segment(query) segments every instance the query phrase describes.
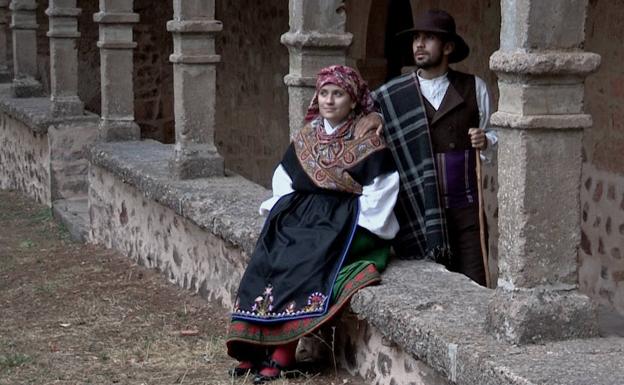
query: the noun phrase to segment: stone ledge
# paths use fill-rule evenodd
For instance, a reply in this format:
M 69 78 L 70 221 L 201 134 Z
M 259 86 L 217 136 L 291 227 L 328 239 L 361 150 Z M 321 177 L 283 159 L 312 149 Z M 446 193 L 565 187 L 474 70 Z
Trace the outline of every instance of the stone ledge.
M 624 370 L 621 366 L 621 357 L 624 352 L 624 338 L 596 338 L 535 345 L 515 346 L 497 341 L 485 331 L 487 308 L 495 292 L 475 284 L 464 276 L 449 272 L 440 265 L 427 262 L 394 260 L 384 274 L 382 285 L 364 289 L 354 296 L 351 307 L 358 317 L 379 330 L 394 348 L 418 359 L 454 384 L 506 385 L 620 384 L 624 383 Z M 173 154 L 173 146 L 151 141 L 97 144 L 91 151 L 92 166 L 104 168 L 151 199 L 192 221 L 200 227 L 241 248 L 249 256 L 264 220 L 255 212 L 262 199 L 269 195 L 269 191 L 236 175 L 187 181 L 171 180 L 167 165 Z
M 624 352 L 624 338 L 599 338 L 575 340 L 537 345 L 514 346 L 499 342 L 484 331 L 488 302 L 492 299 L 493 291 L 476 285 L 467 278 L 458 274 L 449 272 L 441 266 L 433 263 L 416 261 L 393 261 L 384 275 L 382 285 L 367 288 L 355 294 L 351 303 L 352 310 L 361 318 L 377 328 L 400 349 L 422 361 L 456 384 L 502 385 L 561 384 L 624 384 L 624 369 L 621 364 L 621 357 Z
M 11 83 L 6 84 L 0 84 L 0 111 L 22 122 L 33 130 L 34 133 L 41 134 L 47 134 L 48 129 L 51 125 L 60 124 L 98 121 L 99 117 L 92 113 L 86 112 L 80 116 L 54 117 L 51 113 L 51 102 L 49 97 L 15 98 L 11 94 Z
M 251 255 L 264 220 L 257 212 L 260 202 L 270 196 L 270 191 L 237 175 L 189 180 L 173 180 L 169 168 L 169 163 L 173 156 L 173 145 L 167 145 L 151 140 L 140 141 L 105 143 L 95 145 L 90 152 L 90 160 L 92 165 L 104 168 L 143 193 L 145 197 L 156 201 L 188 219 L 202 228 L 242 249 L 247 255 Z

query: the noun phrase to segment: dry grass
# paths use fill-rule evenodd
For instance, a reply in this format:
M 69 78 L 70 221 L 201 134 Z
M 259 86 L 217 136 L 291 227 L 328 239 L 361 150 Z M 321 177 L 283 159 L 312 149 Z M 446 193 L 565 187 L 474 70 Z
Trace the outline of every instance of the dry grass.
M 226 356 L 224 347 L 227 313 L 223 308 L 170 285 L 157 273 L 143 268 L 109 250 L 70 242 L 66 231 L 53 222 L 49 210 L 26 200 L 14 193 L 0 191 L 0 262 L 0 385 L 33 384 L 205 384 L 217 385 L 252 384 L 252 378 L 231 379 L 226 370 L 236 363 Z M 360 383 L 341 373 L 334 375 L 332 367 L 324 375 L 317 374 L 292 380 L 276 380 L 275 385 L 297 384 L 306 385 Z M 198 336 L 181 336 L 180 330 L 198 329 Z

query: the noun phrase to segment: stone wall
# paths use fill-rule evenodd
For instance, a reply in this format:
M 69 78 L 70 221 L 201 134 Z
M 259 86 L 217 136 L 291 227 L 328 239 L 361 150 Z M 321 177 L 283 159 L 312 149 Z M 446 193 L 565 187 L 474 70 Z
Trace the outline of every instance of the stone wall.
M 123 182 L 120 178 L 101 167 L 92 164 L 89 171 L 89 212 L 91 223 L 91 241 L 119 251 L 141 265 L 157 269 L 163 273 L 170 282 L 201 295 L 208 299 L 217 299 L 225 308 L 231 308 L 233 304 L 233 296 L 242 277 L 247 258 L 242 251 L 164 206 L 146 197 L 134 187 Z
M 584 155 L 581 196 L 582 216 L 581 220 L 582 234 L 582 243 L 580 253 L 580 281 L 582 290 L 601 302 L 610 304 L 624 315 L 624 113 L 621 108 L 624 103 L 624 69 L 620 64 L 624 58 L 624 47 L 620 44 L 613 44 L 624 37 L 624 25 L 620 22 L 624 16 L 624 8 L 617 2 L 590 0 L 588 10 L 585 50 L 601 54 L 602 62 L 599 72 L 587 78 L 585 91 L 586 109 L 592 116 L 594 124 L 591 129 L 585 131 L 583 147 Z
M 216 144 L 225 161 L 226 167 L 255 182 L 269 187 L 272 173 L 283 154 L 289 142 L 288 107 L 288 92 L 283 80 L 288 71 L 289 60 L 287 48 L 280 43 L 280 36 L 288 30 L 288 1 L 280 0 L 263 1 L 261 6 L 251 7 L 245 2 L 234 2 L 226 0 L 216 0 L 216 17 L 223 22 L 223 31 L 216 35 L 216 52 L 221 55 L 221 62 L 217 68 L 217 91 Z
M 20 121 L 4 113 L 0 113 L 0 166 L 0 188 L 18 190 L 28 195 L 43 204 L 51 206 L 50 175 L 50 159 L 47 134 L 34 132 L 31 128 Z
M 579 252 L 579 279 L 582 290 L 602 303 L 614 306 L 620 313 L 624 314 L 624 176 L 600 170 L 586 162 L 583 166 L 583 184 L 581 190 L 582 213 L 581 220 L 582 231 L 581 248 Z
M 382 385 L 410 384 L 417 385 L 449 385 L 448 381 L 437 373 L 429 366 L 407 353 L 386 337 L 374 326 L 365 321 L 359 319 L 351 313 L 347 312 L 341 318 L 336 337 L 337 352 L 339 364 L 353 375 L 359 376 L 371 384 Z

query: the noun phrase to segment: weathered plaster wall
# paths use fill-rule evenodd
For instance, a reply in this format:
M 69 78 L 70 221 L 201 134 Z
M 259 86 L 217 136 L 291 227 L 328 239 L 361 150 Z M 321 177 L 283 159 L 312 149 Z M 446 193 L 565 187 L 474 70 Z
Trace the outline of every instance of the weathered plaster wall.
M 220 301 L 227 309 L 233 306 L 233 294 L 237 289 L 248 258 L 240 249 L 232 246 L 223 240 L 202 229 L 187 219 L 176 214 L 171 210 L 147 198 L 140 192 L 103 168 L 91 165 L 89 172 L 89 212 L 91 223 L 91 241 L 119 251 L 141 264 L 162 271 L 171 282 L 194 292 L 199 292 L 202 296 Z
M 0 114 L 0 188 L 18 190 L 30 196 L 43 204 L 51 206 L 50 180 L 50 160 L 47 135 L 34 133 L 32 129 L 21 122 L 1 112 Z
M 581 289 L 600 301 L 615 306 L 618 311 L 624 314 L 624 113 L 622 107 L 624 103 L 624 68 L 620 65 L 624 59 L 624 46 L 615 43 L 624 38 L 624 25 L 621 21 L 624 17 L 624 9 L 619 2 L 590 0 L 588 10 L 585 50 L 601 54 L 602 60 L 599 72 L 587 78 L 585 95 L 586 111 L 592 114 L 594 124 L 592 128 L 584 132 L 584 159 L 581 195 L 582 216 L 581 220 L 582 234 L 582 243 L 579 255 L 581 265 L 579 270 Z
M 216 143 L 220 153 L 224 156 L 226 167 L 253 181 L 269 187 L 272 173 L 289 143 L 288 110 L 288 92 L 282 78 L 288 73 L 289 58 L 287 48 L 280 43 L 280 36 L 288 30 L 288 2 L 281 0 L 262 1 L 262 6 L 250 7 L 244 2 L 235 2 L 224 0 L 216 0 L 216 19 L 223 21 L 223 31 L 216 35 L 216 51 L 222 57 L 217 69 L 217 92 Z
M 358 375 L 371 384 L 386 385 L 406 384 L 415 385 L 446 385 L 450 384 L 430 367 L 406 353 L 399 347 L 384 337 L 377 328 L 351 314 L 345 313 L 340 321 L 339 330 L 336 334 L 338 351 L 337 355 L 341 366 L 348 370 L 353 375 Z

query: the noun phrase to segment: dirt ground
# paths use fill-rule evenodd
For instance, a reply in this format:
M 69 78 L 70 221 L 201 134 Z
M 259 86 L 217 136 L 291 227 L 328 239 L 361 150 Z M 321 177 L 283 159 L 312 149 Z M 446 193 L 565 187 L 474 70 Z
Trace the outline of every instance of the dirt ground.
M 110 250 L 72 242 L 66 230 L 53 221 L 50 209 L 32 202 L 13 192 L 0 191 L 0 385 L 31 384 L 250 384 L 252 379 L 232 379 L 227 374 L 227 369 L 236 363 L 225 355 L 224 345 L 227 316 L 225 309 L 168 283 L 159 273 L 136 265 L 130 260 Z M 336 384 L 363 384 L 362 380 L 328 369 L 293 380 L 276 380 L 275 385 L 296 384 L 322 385 Z

